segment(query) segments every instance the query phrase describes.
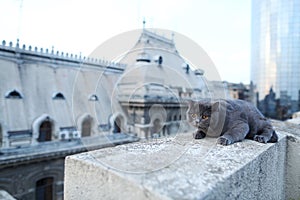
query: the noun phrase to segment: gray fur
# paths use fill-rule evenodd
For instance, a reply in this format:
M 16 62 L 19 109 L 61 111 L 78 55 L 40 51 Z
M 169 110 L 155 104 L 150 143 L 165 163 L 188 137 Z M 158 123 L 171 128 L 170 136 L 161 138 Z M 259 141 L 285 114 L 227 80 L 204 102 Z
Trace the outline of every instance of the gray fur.
M 218 144 L 227 145 L 240 141 L 246 138 L 255 140 L 255 141 L 263 143 L 272 142 L 277 142 L 278 137 L 269 120 L 265 118 L 259 110 L 253 105 L 245 101 L 239 100 L 225 100 L 221 99 L 213 101 L 206 99 L 198 101 L 189 101 L 189 108 L 187 112 L 187 118 L 190 124 L 191 124 L 197 128 L 196 132 L 193 135 L 195 139 L 201 139 L 207 136 L 214 137 L 218 137 L 217 142 Z

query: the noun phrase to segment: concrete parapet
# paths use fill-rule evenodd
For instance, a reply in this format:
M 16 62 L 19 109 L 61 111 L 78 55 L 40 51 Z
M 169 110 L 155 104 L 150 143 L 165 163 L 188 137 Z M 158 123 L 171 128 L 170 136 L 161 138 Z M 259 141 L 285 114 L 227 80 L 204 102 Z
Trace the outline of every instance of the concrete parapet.
M 283 123 L 278 121 L 274 121 L 273 124 L 277 130 L 283 133 L 287 136 L 286 162 L 285 170 L 286 170 L 285 180 L 286 182 L 285 187 L 286 195 L 286 199 L 291 200 L 299 200 L 300 198 L 300 133 L 299 124 L 287 123 L 289 122 Z
M 0 190 L 0 199 L 3 200 L 17 200 L 9 194 L 9 193 L 4 190 Z
M 274 199 L 299 198 L 296 189 L 300 186 L 296 180 L 289 181 L 297 166 L 290 166 L 293 162 L 289 163 L 290 153 L 298 154 L 286 146 L 291 142 L 287 142 L 286 130 L 279 130 L 279 143 L 263 144 L 248 140 L 228 146 L 222 146 L 216 145 L 216 139 L 208 138 L 201 140 L 192 140 L 190 133 L 179 134 L 174 138 L 162 139 L 123 145 L 117 147 L 98 150 L 67 157 L 65 168 L 65 199 L 223 199 Z M 291 172 L 287 172 L 288 167 L 292 168 Z M 291 183 L 299 185 L 290 186 Z

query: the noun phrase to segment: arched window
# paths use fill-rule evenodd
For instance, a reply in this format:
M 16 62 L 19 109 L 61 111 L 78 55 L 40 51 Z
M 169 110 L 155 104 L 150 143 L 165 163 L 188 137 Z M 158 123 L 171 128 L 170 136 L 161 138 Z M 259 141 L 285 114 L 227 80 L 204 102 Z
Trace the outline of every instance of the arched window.
M 42 122 L 39 128 L 39 134 L 38 141 L 40 142 L 51 141 L 52 137 L 52 124 L 50 120 L 46 120 Z
M 92 122 L 92 118 L 90 117 L 88 117 L 84 119 L 82 123 L 81 132 L 82 137 L 86 137 L 91 136 Z
M 124 117 L 121 115 L 117 115 L 114 119 L 113 124 L 113 128 L 112 132 L 115 133 L 122 133 L 124 129 Z
M 96 94 L 92 94 L 91 96 L 90 94 L 89 101 L 98 101 L 99 100 L 97 95 Z
M 156 63 L 158 63 L 158 65 L 162 65 L 163 61 L 163 57 L 160 55 L 155 55 L 153 58 Z
M 53 198 L 53 185 L 54 181 L 53 177 L 47 177 L 42 179 L 41 179 L 36 182 L 36 186 L 35 193 L 36 198 L 34 199 L 41 200 L 52 200 Z
M 186 64 L 186 73 L 189 74 L 190 68 L 189 64 Z
M 121 121 L 120 117 L 117 117 L 114 122 L 114 127 L 113 132 L 116 133 L 121 133 Z
M 16 99 L 22 99 L 23 98 L 21 94 L 21 93 L 16 90 L 15 90 L 8 92 L 5 96 L 5 98 Z
M 160 120 L 159 119 L 155 119 L 153 122 L 153 128 L 152 133 L 160 133 L 161 129 L 162 129 L 162 125 Z
M 59 93 L 54 94 L 52 98 L 52 99 L 57 100 L 65 100 L 65 98 L 63 94 L 59 92 Z
M 167 120 L 169 123 L 172 119 L 172 116 L 170 115 L 168 115 Z
M 177 121 L 177 117 L 178 116 L 174 115 L 173 120 L 176 121 Z
M 160 66 L 163 62 L 163 60 L 162 56 L 159 56 L 158 61 L 158 63 Z

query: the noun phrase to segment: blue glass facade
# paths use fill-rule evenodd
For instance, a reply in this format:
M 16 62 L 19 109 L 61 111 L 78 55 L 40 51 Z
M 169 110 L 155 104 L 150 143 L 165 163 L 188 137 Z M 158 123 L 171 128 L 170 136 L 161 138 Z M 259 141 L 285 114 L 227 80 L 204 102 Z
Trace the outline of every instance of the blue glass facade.
M 276 98 L 284 99 L 288 99 L 291 101 L 299 101 L 300 79 L 300 0 L 252 0 L 252 38 L 251 61 L 251 78 L 259 94 L 259 100 L 264 99 L 271 89 L 271 87 L 276 94 Z M 297 108 L 293 105 L 295 111 Z

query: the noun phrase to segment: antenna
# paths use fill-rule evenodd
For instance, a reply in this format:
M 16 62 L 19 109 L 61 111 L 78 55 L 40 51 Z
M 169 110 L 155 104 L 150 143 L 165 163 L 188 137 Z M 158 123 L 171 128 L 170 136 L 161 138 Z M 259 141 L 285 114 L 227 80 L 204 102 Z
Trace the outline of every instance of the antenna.
M 22 16 L 23 4 L 23 0 L 20 0 L 19 13 L 18 25 L 17 32 L 17 38 L 21 38 L 20 37 L 21 24 Z

